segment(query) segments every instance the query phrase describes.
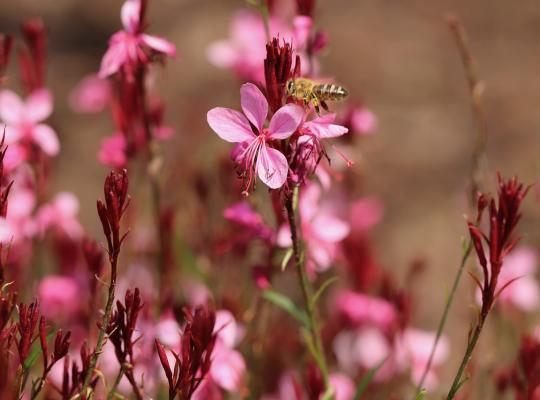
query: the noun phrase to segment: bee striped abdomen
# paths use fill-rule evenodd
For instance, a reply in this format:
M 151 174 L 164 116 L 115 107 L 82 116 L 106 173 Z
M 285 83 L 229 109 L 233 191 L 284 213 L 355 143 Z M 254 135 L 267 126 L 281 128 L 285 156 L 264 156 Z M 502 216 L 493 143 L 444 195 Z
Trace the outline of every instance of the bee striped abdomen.
M 348 95 L 348 91 L 344 88 L 340 86 L 334 84 L 324 83 L 326 84 L 316 85 L 313 90 L 317 97 L 321 100 L 325 100 L 336 101 L 344 99 Z

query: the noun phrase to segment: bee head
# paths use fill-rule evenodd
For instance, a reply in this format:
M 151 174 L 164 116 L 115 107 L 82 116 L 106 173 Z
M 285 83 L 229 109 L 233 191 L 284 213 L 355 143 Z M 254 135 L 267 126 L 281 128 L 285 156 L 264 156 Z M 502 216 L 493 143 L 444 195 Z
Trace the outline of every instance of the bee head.
M 295 83 L 293 79 L 289 79 L 286 84 L 286 88 L 288 95 L 293 95 L 295 92 Z

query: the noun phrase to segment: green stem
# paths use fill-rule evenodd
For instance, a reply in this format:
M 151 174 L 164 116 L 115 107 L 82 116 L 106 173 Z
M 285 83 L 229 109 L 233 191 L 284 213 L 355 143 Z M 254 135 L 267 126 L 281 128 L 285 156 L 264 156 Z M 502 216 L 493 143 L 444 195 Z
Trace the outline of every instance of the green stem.
M 269 13 L 267 5 L 264 2 L 264 0 L 261 0 L 259 7 L 258 7 L 263 21 L 266 38 L 267 42 L 270 42 L 271 38 L 271 35 L 269 23 Z
M 85 396 L 99 357 L 102 352 L 105 342 L 106 330 L 109 324 L 115 295 L 115 291 L 117 274 L 117 269 L 118 251 L 110 257 L 111 269 L 111 275 L 106 306 L 100 329 L 96 347 L 91 357 L 88 369 L 85 376 L 81 393 Z
M 124 369 L 123 365 L 122 365 L 117 376 L 111 389 L 107 395 L 107 400 L 109 400 L 113 399 L 116 393 L 116 390 L 124 373 Z
M 285 199 L 285 203 L 291 235 L 295 268 L 297 272 L 299 283 L 301 287 L 304 303 L 309 322 L 309 327 L 314 350 L 316 361 L 321 371 L 326 391 L 328 391 L 329 385 L 328 371 L 325 354 L 321 337 L 317 311 L 315 302 L 312 301 L 313 293 L 313 289 L 307 275 L 306 267 L 303 258 L 296 222 L 296 216 L 298 193 L 298 187 L 294 187 L 293 197 Z
M 479 338 L 483 325 L 485 321 L 485 317 L 481 317 L 475 329 L 473 334 L 470 338 L 468 342 L 467 349 L 461 363 L 457 373 L 455 377 L 448 395 L 447 400 L 453 399 L 458 391 L 461 387 L 464 381 L 462 381 L 462 376 L 466 368 L 472 357 L 473 352 Z
M 472 244 L 470 240 L 466 244 L 463 254 L 460 265 L 455 277 L 451 290 L 447 299 L 443 313 L 438 325 L 435 340 L 432 347 L 429 358 L 415 392 L 415 396 L 418 396 L 423 388 L 423 385 L 427 375 L 431 367 L 438 343 L 442 335 L 449 313 L 452 304 L 467 261 L 472 249 Z

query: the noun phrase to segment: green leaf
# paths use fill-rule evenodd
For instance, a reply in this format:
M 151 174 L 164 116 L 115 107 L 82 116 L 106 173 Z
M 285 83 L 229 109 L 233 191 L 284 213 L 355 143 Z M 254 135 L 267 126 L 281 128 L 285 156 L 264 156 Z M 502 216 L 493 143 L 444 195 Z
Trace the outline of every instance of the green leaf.
M 379 363 L 369 370 L 366 373 L 362 378 L 358 384 L 355 393 L 354 400 L 360 400 L 363 394 L 373 379 L 375 375 L 378 371 L 383 365 L 386 361 L 388 357 L 384 357 Z
M 314 306 L 317 302 L 320 297 L 326 290 L 326 289 L 338 280 L 338 277 L 334 276 L 335 277 L 331 277 L 324 282 L 319 288 L 312 298 L 311 301 L 312 306 Z
M 415 400 L 423 400 L 426 394 L 426 389 L 421 389 L 419 393 L 416 395 Z
M 284 271 L 287 265 L 293 254 L 293 248 L 289 248 L 283 258 L 281 264 L 281 270 Z
M 284 310 L 288 313 L 305 327 L 309 327 L 309 321 L 307 316 L 304 311 L 298 308 L 291 299 L 280 293 L 275 291 L 269 290 L 265 290 L 262 295 L 264 298 L 280 308 Z
M 24 370 L 29 370 L 35 363 L 42 351 L 41 347 L 40 342 L 39 340 L 35 340 L 33 344 L 29 354 L 24 363 Z M 52 331 L 47 334 L 46 338 L 47 342 L 55 335 L 55 331 Z

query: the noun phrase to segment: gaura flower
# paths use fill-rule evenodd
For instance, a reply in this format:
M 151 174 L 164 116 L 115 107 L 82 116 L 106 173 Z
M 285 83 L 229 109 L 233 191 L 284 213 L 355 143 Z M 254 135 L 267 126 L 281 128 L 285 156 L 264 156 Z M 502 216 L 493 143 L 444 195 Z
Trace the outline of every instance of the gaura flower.
M 58 154 L 60 146 L 58 138 L 51 126 L 39 122 L 44 120 L 50 116 L 53 110 L 53 100 L 52 95 L 48 89 L 40 89 L 35 91 L 24 101 L 16 94 L 9 90 L 0 91 L 0 117 L 6 124 L 6 143 L 11 144 L 16 143 L 22 140 L 28 140 L 34 143 L 42 149 L 45 154 L 52 156 Z
M 148 63 L 150 58 L 147 52 L 152 51 L 159 54 L 163 54 L 173 57 L 176 55 L 176 46 L 163 38 L 143 33 L 144 25 L 143 16 L 141 12 L 141 0 L 127 0 L 124 4 L 121 10 L 121 19 L 124 30 L 116 32 L 111 38 L 109 42 L 109 47 L 102 60 L 99 75 L 100 78 L 105 78 L 117 72 L 124 66 L 128 75 L 133 73 L 136 62 Z
M 40 233 L 44 234 L 47 229 L 56 228 L 63 232 L 72 239 L 77 239 L 82 237 L 83 233 L 83 229 L 77 217 L 80 207 L 78 199 L 73 193 L 67 192 L 59 192 L 51 202 L 42 206 L 38 211 L 36 219 Z
M 273 189 L 279 188 L 286 182 L 288 171 L 288 163 L 286 157 L 278 150 L 270 146 L 273 141 L 287 139 L 298 129 L 303 117 L 303 109 L 295 104 L 288 104 L 280 108 L 272 117 L 267 128 L 263 127 L 268 114 L 268 103 L 262 92 L 253 84 L 247 83 L 242 86 L 240 91 L 243 114 L 235 110 L 219 107 L 214 108 L 207 113 L 207 120 L 209 125 L 219 137 L 226 141 L 234 143 L 242 143 L 242 152 L 235 157 L 247 179 L 247 184 L 243 194 L 248 194 L 249 189 L 254 183 L 253 175 L 256 170 L 260 179 L 269 187 Z
M 264 81 L 264 76 L 263 61 L 265 57 L 265 45 L 267 41 L 264 25 L 260 15 L 250 12 L 243 11 L 236 14 L 233 19 L 230 30 L 230 38 L 217 41 L 211 44 L 207 51 L 207 55 L 211 63 L 220 68 L 233 69 L 238 76 L 242 79 L 260 82 Z M 272 37 L 277 36 L 287 40 L 292 39 L 292 32 L 281 19 L 270 15 L 269 22 L 270 33 Z
M 327 270 L 336 257 L 338 250 L 338 244 L 350 233 L 350 226 L 344 221 L 336 216 L 331 203 L 326 207 L 321 207 L 320 203 L 321 191 L 319 187 L 313 183 L 305 187 L 301 193 L 299 201 L 299 207 L 301 218 L 301 225 L 302 235 L 306 243 L 309 261 L 315 265 L 309 265 L 310 269 L 314 269 L 319 272 Z M 277 236 L 277 242 L 280 247 L 288 247 L 292 246 L 290 229 L 286 223 L 280 229 Z

